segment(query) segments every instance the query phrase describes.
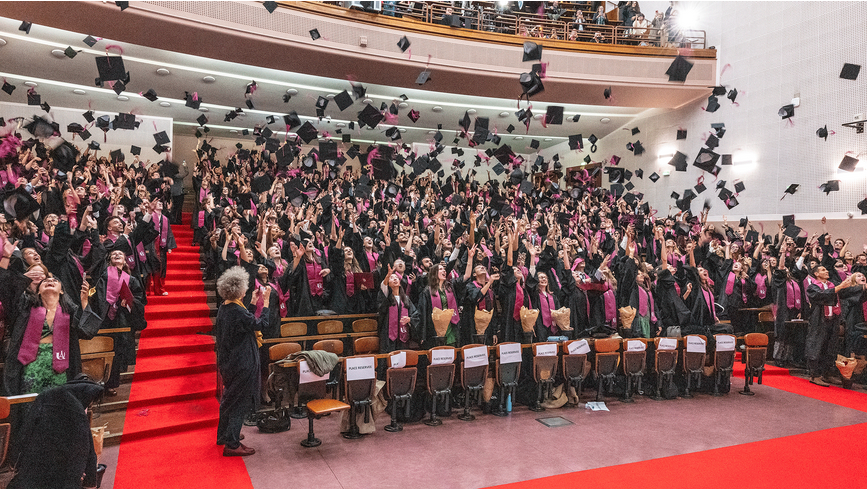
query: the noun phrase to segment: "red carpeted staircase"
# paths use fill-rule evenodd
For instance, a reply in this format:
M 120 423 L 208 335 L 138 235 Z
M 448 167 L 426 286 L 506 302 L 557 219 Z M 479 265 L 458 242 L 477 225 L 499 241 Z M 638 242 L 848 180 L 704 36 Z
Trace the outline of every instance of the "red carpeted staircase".
M 193 233 L 190 227 L 190 214 L 184 213 L 183 224 L 171 226 L 178 248 L 169 253 L 165 286 L 168 296 L 149 296 L 145 312 L 148 324 L 141 336 L 119 452 L 114 488 L 177 487 L 252 487 L 243 460 L 229 459 L 221 457 L 222 448 L 215 445 L 219 406 L 216 396 L 216 362 L 213 337 L 196 333 L 211 331 L 212 322 L 202 279 L 198 247 L 192 244 Z

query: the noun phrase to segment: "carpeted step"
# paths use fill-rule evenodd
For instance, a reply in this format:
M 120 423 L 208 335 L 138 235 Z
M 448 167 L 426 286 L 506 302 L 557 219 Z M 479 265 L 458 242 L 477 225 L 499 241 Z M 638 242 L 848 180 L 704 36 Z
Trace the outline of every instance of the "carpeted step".
M 142 332 L 141 337 L 146 338 L 168 336 L 189 335 L 209 332 L 213 327 L 213 321 L 208 317 L 201 317 L 199 318 L 191 318 L 181 321 L 169 318 L 149 320 L 147 328 Z
M 214 427 L 218 424 L 218 401 L 213 397 L 209 396 L 205 398 L 174 402 L 154 404 L 127 410 L 134 413 L 135 417 L 127 415 L 122 438 L 122 443 L 129 441 L 201 428 Z M 184 447 L 176 447 L 180 450 Z
M 144 345 L 140 344 L 137 355 L 138 359 L 139 358 L 177 353 L 214 352 L 214 340 L 212 336 L 206 335 L 190 335 L 174 336 L 165 336 L 148 338 Z
M 133 381 L 160 378 L 197 373 L 216 372 L 216 359 L 213 352 L 193 352 L 191 353 L 175 353 L 160 355 L 146 356 L 137 360 Z
M 187 279 L 179 279 L 169 278 L 168 275 L 164 283 L 165 289 L 170 295 L 174 292 L 182 292 L 192 290 L 204 290 L 200 277 L 198 282 L 191 281 Z M 201 277 L 201 272 L 199 274 Z
M 193 303 L 189 303 L 180 308 L 175 304 L 150 305 L 146 306 L 145 319 L 149 321 L 162 318 L 169 318 L 177 320 L 189 318 L 209 317 L 211 313 L 210 308 L 203 300 Z
M 163 378 L 149 379 L 136 379 L 136 396 L 127 403 L 127 408 L 146 407 L 151 404 L 157 404 L 185 401 L 216 396 L 216 372 L 205 372 L 173 377 L 169 381 Z
M 206 301 L 208 296 L 203 289 L 189 289 L 188 290 L 180 291 L 174 293 L 167 296 L 148 296 L 148 306 L 154 306 L 172 304 L 186 304 L 203 301 Z

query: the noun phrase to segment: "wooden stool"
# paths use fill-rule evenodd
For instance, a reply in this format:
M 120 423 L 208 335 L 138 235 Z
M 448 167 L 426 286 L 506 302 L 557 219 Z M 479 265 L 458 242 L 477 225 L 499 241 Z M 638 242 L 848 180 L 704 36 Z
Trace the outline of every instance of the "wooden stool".
M 317 439 L 314 434 L 313 423 L 313 419 L 318 419 L 327 414 L 343 411 L 351 408 L 348 404 L 332 399 L 316 399 L 307 402 L 307 409 L 309 424 L 309 430 L 307 438 L 300 442 L 302 446 L 309 448 L 316 447 L 321 445 L 321 440 Z

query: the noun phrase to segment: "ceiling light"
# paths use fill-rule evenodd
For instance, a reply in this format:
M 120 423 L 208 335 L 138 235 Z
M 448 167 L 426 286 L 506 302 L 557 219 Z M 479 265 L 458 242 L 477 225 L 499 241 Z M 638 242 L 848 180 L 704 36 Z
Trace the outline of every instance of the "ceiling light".
M 545 143 L 546 142 L 548 142 L 552 141 L 552 138 L 544 138 Z
M 86 93 L 86 91 L 82 89 L 76 89 L 72 90 L 73 93 L 79 95 L 85 95 Z
M 539 114 L 535 114 L 534 117 L 535 120 L 542 120 L 542 118 L 546 115 L 542 113 L 537 113 Z
M 238 112 L 237 115 L 242 117 L 246 117 L 248 115 L 244 112 Z
M 4 39 L 0 38 L 0 47 L 5 46 L 7 43 L 8 42 Z
M 298 94 L 298 90 L 293 88 L 294 89 L 287 89 L 286 93 L 293 96 Z
M 119 95 L 118 97 L 117 95 L 117 100 L 122 101 L 128 101 L 129 99 L 129 97 L 124 95 Z
M 239 131 L 235 129 L 231 129 L 229 132 L 233 134 L 237 134 Z
M 475 115 L 477 113 L 476 109 L 468 109 L 466 112 L 470 115 Z
M 329 99 L 333 99 L 335 96 L 335 94 L 330 93 L 326 95 L 326 98 Z
M 607 117 L 604 117 L 600 119 L 600 123 L 604 124 L 608 124 L 609 123 L 611 119 Z
M 37 87 L 38 85 L 37 83 L 30 81 L 25 81 L 24 84 L 25 85 L 29 87 Z
M 161 76 L 165 76 L 170 74 L 170 72 L 168 69 L 164 68 L 158 68 L 155 73 Z
M 209 109 L 206 107 L 200 107 L 199 110 L 201 112 L 209 112 Z
M 499 115 L 501 117 L 505 117 L 509 116 L 510 112 L 506 111 L 502 111 L 504 112 L 500 112 Z
M 515 135 L 514 140 L 522 140 L 525 138 L 522 136 L 516 136 Z
M 57 58 L 62 59 L 66 57 L 65 52 L 64 50 L 60 49 L 53 49 L 51 52 L 52 55 Z
M 408 107 L 408 104 L 405 102 L 400 102 L 398 105 L 399 108 L 403 109 Z
M 342 122 L 338 122 L 335 127 L 342 128 L 346 126 L 346 124 Z
M 440 106 L 435 106 L 431 108 L 432 111 L 436 113 L 439 113 L 443 111 L 443 108 Z
M 362 103 L 367 104 L 372 104 L 373 102 L 373 100 L 369 98 L 364 98 L 362 101 Z
M 208 83 L 214 83 L 216 80 L 216 78 L 210 75 L 209 75 L 202 77 L 203 82 Z
M 404 133 L 406 132 L 406 129 L 404 128 L 399 128 L 399 132 Z
M 435 130 L 432 130 L 428 131 L 429 136 L 430 135 L 432 135 L 436 134 L 436 131 Z
M 163 107 L 170 107 L 171 105 L 171 103 L 166 101 L 162 101 L 158 104 Z

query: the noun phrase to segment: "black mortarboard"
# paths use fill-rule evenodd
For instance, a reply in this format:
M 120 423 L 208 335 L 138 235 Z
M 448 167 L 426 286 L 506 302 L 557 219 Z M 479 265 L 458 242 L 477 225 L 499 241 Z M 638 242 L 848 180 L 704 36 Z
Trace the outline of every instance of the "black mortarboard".
M 290 130 L 296 127 L 301 125 L 302 123 L 296 111 L 292 111 L 292 112 L 288 114 L 283 116 L 284 123 L 287 125 Z
M 727 97 L 731 102 L 735 102 L 736 99 L 738 95 L 738 90 L 734 88 L 728 92 Z
M 634 189 L 635 187 L 635 185 L 630 181 L 625 184 L 625 189 L 628 191 L 630 191 Z M 627 194 L 633 196 L 634 198 L 634 194 Z
M 640 141 L 636 141 L 633 145 L 633 150 L 632 150 L 635 156 L 639 156 L 645 152 L 645 150 L 642 145 Z
M 115 5 L 119 7 L 121 11 L 123 11 L 129 7 L 129 1 L 124 0 L 120 0 L 118 1 L 114 1 Z
M 351 142 L 351 134 L 347 133 L 345 133 L 341 135 L 341 139 L 343 143 L 347 143 Z
M 123 81 L 118 80 L 112 85 L 112 89 L 117 95 L 121 95 L 122 92 L 126 90 L 126 87 Z
M 33 120 L 25 125 L 25 129 L 38 138 L 48 138 L 52 136 L 57 132 L 59 132 L 59 124 L 51 122 L 42 117 L 38 117 L 34 116 Z
M 778 110 L 778 115 L 784 120 L 790 118 L 794 116 L 794 104 L 789 104 L 782 107 Z
M 534 149 L 538 149 L 540 145 L 540 141 L 536 140 L 537 139 L 532 139 L 530 145 L 531 148 Z
M 653 172 L 649 177 L 650 180 L 654 183 L 660 179 L 660 176 L 655 172 Z
M 563 117 L 564 107 L 560 106 L 548 106 L 546 111 L 545 120 L 547 124 L 556 125 L 562 125 L 563 121 Z
M 568 143 L 571 150 L 583 149 L 583 139 L 581 133 L 576 135 L 570 135 Z
M 714 134 L 710 134 L 707 139 L 705 143 L 705 144 L 708 148 L 712 150 L 719 146 L 719 140 Z
M 794 214 L 790 214 L 792 215 L 784 215 L 782 218 L 782 224 L 784 228 L 786 228 L 795 224 L 795 218 Z
M 595 144 L 598 140 L 598 138 L 594 135 L 596 134 L 591 134 L 591 135 L 588 139 L 592 145 L 596 145 Z
M 643 179 L 643 169 L 640 168 L 635 170 L 634 175 L 639 178 Z
M 83 114 L 84 119 L 88 122 L 92 122 L 96 119 L 94 119 L 94 115 L 92 110 L 89 110 Z
M 203 114 L 201 114 L 197 119 L 199 126 L 203 126 L 208 123 L 208 118 Z
M 515 129 L 515 127 L 511 124 L 509 124 L 506 129 L 507 132 L 511 134 Z
M 854 172 L 856 167 L 859 162 L 857 158 L 852 157 L 848 155 L 845 155 L 838 168 L 844 171 L 850 172 Z
M 21 25 L 20 25 L 18 30 L 24 32 L 29 35 L 32 25 L 32 23 L 28 21 L 22 21 Z
M 261 137 L 265 138 L 266 139 L 270 138 L 273 134 L 273 132 L 270 128 L 266 127 L 264 127 L 261 131 Z
M 496 149 L 492 154 L 497 160 L 504 164 L 509 164 L 514 154 L 510 147 L 506 144 L 504 144 Z
M 523 62 L 530 61 L 541 60 L 542 50 L 542 46 L 530 41 L 526 41 L 523 45 L 523 55 L 522 60 Z
M 41 108 L 46 112 L 50 112 L 51 107 L 50 106 L 47 102 L 42 102 L 40 105 Z
M 403 53 L 404 52 L 411 46 L 411 43 L 406 36 L 404 36 L 398 41 L 397 45 Z
M 11 95 L 16 88 L 17 87 L 11 84 L 6 81 L 3 82 L 2 90 L 8 94 Z
M 419 73 L 415 82 L 415 83 L 419 85 L 424 85 L 428 80 L 429 82 L 431 72 L 428 70 L 423 70 L 423 71 Z
M 695 192 L 698 194 L 700 194 L 706 190 L 706 186 L 702 183 L 698 183 L 698 184 L 694 186 Z
M 607 170 L 608 176 L 608 183 L 621 183 L 624 181 L 624 177 L 622 169 L 618 168 L 613 168 L 609 167 Z
M 708 103 L 706 109 L 707 112 L 712 113 L 719 109 L 720 105 L 719 106 L 718 100 L 716 96 L 712 95 L 708 97 Z
M 345 90 L 334 96 L 334 100 L 341 112 L 347 108 L 352 105 L 354 101 L 350 95 L 347 90 Z
M 113 129 L 120 129 L 131 130 L 135 129 L 135 116 L 130 113 L 118 113 L 113 122 Z
M 122 80 L 126 77 L 126 69 L 125 71 L 123 60 L 121 56 L 103 56 L 95 58 L 100 80 L 104 82 Z
M 826 193 L 826 195 L 831 192 L 840 190 L 840 180 L 831 180 L 821 185 L 820 189 Z
M 270 115 L 266 117 L 266 120 L 267 124 L 272 124 L 276 122 L 276 120 L 275 116 L 271 115 Z
M 64 50 L 64 54 L 69 58 L 71 59 L 75 57 L 78 53 L 78 51 L 77 51 L 70 46 Z
M 195 109 L 199 109 L 201 102 L 202 104 L 202 99 L 197 93 L 191 94 L 189 92 L 185 92 L 185 106 Z
M 141 148 L 137 146 L 133 145 L 132 145 L 130 149 L 130 153 L 133 155 L 140 155 L 141 153 Z
M 32 89 L 27 92 L 27 101 L 28 105 L 38 106 L 42 104 L 41 96 Z
M 688 74 L 693 67 L 693 63 L 690 62 L 682 56 L 678 55 L 671 64 L 665 74 L 669 76 L 669 82 L 685 82 Z
M 734 188 L 736 193 L 740 193 L 744 191 L 745 189 L 745 185 L 742 181 L 738 181 L 734 183 Z
M 589 155 L 585 155 L 585 157 L 583 159 L 584 162 L 587 163 L 591 163 L 592 160 L 590 156 Z
M 819 128 L 816 132 L 817 136 L 821 138 L 823 138 L 827 141 L 828 134 L 827 125 L 823 126 L 825 127 Z
M 790 224 L 784 228 L 783 234 L 794 239 L 798 237 L 801 233 L 802 229 L 794 224 Z
M 496 175 L 500 175 L 502 174 L 506 171 L 504 166 L 501 163 L 497 162 L 492 168 L 492 169 Z
M 67 132 L 74 133 L 79 133 L 83 131 L 84 127 L 77 123 L 69 123 L 67 127 Z
M 693 165 L 707 172 L 713 172 L 720 155 L 706 148 L 702 148 L 694 161 Z
M 15 191 L 5 196 L 3 202 L 4 211 L 10 216 L 17 220 L 24 219 L 40 209 L 39 203 L 28 193 L 24 187 L 18 187 Z
M 840 78 L 851 80 L 856 80 L 860 72 L 861 67 L 862 66 L 848 63 L 844 63 L 844 65 L 840 74 Z
M 168 147 L 159 144 L 155 144 L 152 148 L 156 153 L 161 154 L 167 151 Z
M 153 135 L 156 143 L 162 145 L 168 144 L 171 142 L 165 131 L 161 131 Z
M 99 41 L 90 35 L 88 35 L 83 41 L 87 46 L 92 47 Z
M 51 155 L 54 162 L 54 167 L 63 171 L 70 171 L 77 162 L 79 151 L 67 141 L 64 141 L 52 151 Z
M 732 155 L 730 154 L 724 154 L 722 155 L 721 156 L 721 165 L 728 166 L 733 164 Z
M 142 94 L 142 96 L 152 102 L 158 99 L 157 92 L 156 94 L 155 90 L 151 88 L 152 89 L 148 89 L 148 91 Z
M 687 135 L 687 130 L 683 129 L 678 129 L 676 138 L 677 140 L 681 140 L 686 139 Z
M 296 132 L 301 139 L 306 143 L 309 143 L 318 136 L 318 130 L 307 120 Z
M 606 100 L 610 98 L 611 96 L 611 87 L 607 87 L 609 88 L 604 89 L 603 93 L 604 97 Z
M 737 206 L 739 203 L 736 197 L 734 196 L 730 196 L 725 202 L 728 209 L 731 209 Z
M 79 136 L 84 140 L 86 140 L 90 138 L 91 137 L 91 133 L 87 130 L 86 129 L 79 133 Z
M 668 164 L 675 167 L 675 171 L 683 172 L 687 171 L 687 155 L 678 151 L 675 154 L 669 162 Z
M 800 185 L 798 184 L 790 184 L 784 192 L 784 193 L 792 195 L 796 193 Z
M 318 29 L 315 28 L 311 30 L 310 29 L 309 33 L 311 37 L 314 41 L 320 38 L 321 36 L 318 30 Z
M 358 114 L 358 119 L 360 123 L 363 123 L 371 128 L 375 128 L 384 118 L 383 114 L 370 104 L 367 104 L 363 110 Z
M 864 199 L 857 204 L 857 208 L 861 211 L 862 215 L 867 214 L 867 199 Z
M 94 140 L 89 143 L 88 146 L 90 149 L 96 151 L 100 149 L 100 144 L 96 141 Z
M 121 162 L 125 161 L 125 157 L 123 153 L 123 152 L 118 149 L 117 149 L 110 152 L 110 158 L 113 164 L 114 163 Z
M 264 1 L 263 4 L 264 8 L 270 13 L 272 13 L 277 9 L 278 5 L 276 1 L 272 1 L 268 0 L 270 1 Z

